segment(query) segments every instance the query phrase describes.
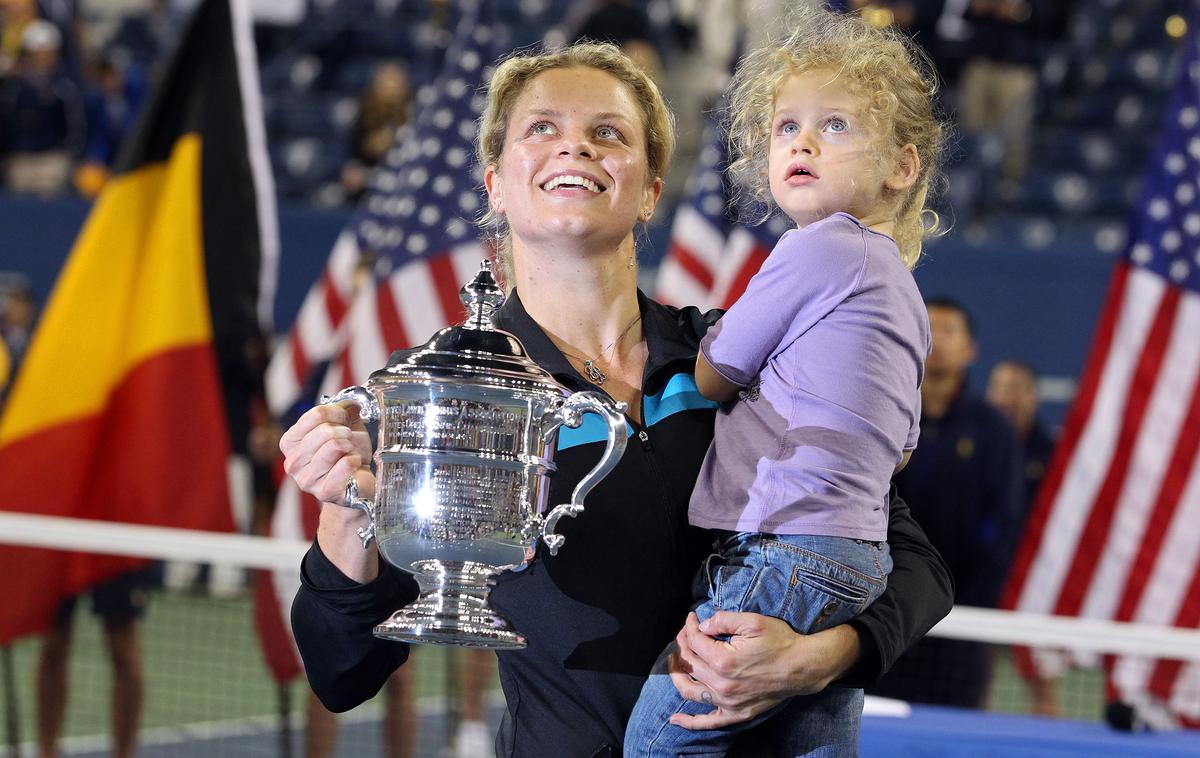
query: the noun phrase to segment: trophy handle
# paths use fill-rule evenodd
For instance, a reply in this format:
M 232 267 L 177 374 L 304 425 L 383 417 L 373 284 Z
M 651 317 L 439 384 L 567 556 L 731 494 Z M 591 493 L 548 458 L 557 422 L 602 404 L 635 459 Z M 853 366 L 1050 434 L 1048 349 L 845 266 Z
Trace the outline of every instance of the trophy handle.
M 626 445 L 626 423 L 623 413 L 627 407 L 624 402 L 617 402 L 596 392 L 585 391 L 572 394 L 554 411 L 554 422 L 549 429 L 564 425 L 574 428 L 581 424 L 583 414 L 587 412 L 597 413 L 606 421 L 608 428 L 606 449 L 599 463 L 580 480 L 573 492 L 570 503 L 557 505 L 546 516 L 541 536 L 549 548 L 551 555 L 556 555 L 565 538 L 553 531 L 558 521 L 563 516 L 575 517 L 584 510 L 584 499 L 591 489 L 617 465 Z
M 355 385 L 341 390 L 333 395 L 321 395 L 320 404 L 334 404 L 349 401 L 358 407 L 360 418 L 366 422 L 373 422 L 379 419 L 379 406 L 372 394 L 363 387 Z
M 323 395 L 320 399 L 320 405 L 333 404 L 349 401 L 358 408 L 360 418 L 367 423 L 377 421 L 379 417 L 379 406 L 372 394 L 364 388 L 356 385 L 343 389 L 331 396 Z M 346 487 L 344 501 L 339 505 L 364 511 L 369 519 L 367 527 L 357 529 L 356 533 L 362 541 L 363 548 L 367 549 L 371 541 L 375 536 L 375 519 L 373 502 L 360 497 L 355 477 L 351 476 Z

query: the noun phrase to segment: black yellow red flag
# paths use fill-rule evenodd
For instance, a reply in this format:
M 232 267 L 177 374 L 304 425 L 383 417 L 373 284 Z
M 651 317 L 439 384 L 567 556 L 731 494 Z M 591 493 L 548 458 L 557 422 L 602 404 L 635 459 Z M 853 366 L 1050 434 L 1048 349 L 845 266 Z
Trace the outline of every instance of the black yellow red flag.
M 256 381 L 246 359 L 268 324 L 277 233 L 249 14 L 245 0 L 205 0 L 198 7 L 162 74 L 110 180 L 99 195 L 51 293 L 0 418 L 0 510 L 212 530 L 232 529 L 228 476 L 231 447 L 245 433 L 247 385 Z M 7 589 L 0 607 L 0 643 L 46 628 L 59 601 L 131 567 L 127 559 L 6 546 L 0 553 L 0 574 Z

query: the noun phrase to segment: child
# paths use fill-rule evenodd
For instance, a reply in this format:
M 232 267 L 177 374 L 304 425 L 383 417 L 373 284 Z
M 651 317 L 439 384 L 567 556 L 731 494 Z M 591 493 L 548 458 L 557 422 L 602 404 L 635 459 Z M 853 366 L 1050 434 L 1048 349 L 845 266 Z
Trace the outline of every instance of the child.
M 910 43 L 848 15 L 806 13 L 785 41 L 764 47 L 743 60 L 732 83 L 730 140 L 736 154 L 730 170 L 757 199 L 770 199 L 797 224 L 782 237 L 746 291 L 702 341 L 696 367 L 697 386 L 707 398 L 729 402 L 717 416 L 714 436 L 690 502 L 689 522 L 716 531 L 716 550 L 701 571 L 708 595 L 696 610 L 702 622 L 719 610 L 753 612 L 780 618 L 805 635 L 852 620 L 882 593 L 891 565 L 886 533 L 890 480 L 916 446 L 920 420 L 920 385 L 930 340 L 926 309 L 909 269 L 917 261 L 927 228 L 925 204 L 943 132 L 933 113 L 934 79 Z M 753 720 L 720 730 L 688 730 L 682 716 L 711 712 L 713 705 L 683 700 L 666 674 L 666 652 L 644 687 L 626 733 L 625 756 L 723 755 L 741 732 L 769 719 L 773 751 L 792 755 L 821 750 L 822 755 L 856 754 L 862 691 L 836 686 L 814 696 L 787 700 Z

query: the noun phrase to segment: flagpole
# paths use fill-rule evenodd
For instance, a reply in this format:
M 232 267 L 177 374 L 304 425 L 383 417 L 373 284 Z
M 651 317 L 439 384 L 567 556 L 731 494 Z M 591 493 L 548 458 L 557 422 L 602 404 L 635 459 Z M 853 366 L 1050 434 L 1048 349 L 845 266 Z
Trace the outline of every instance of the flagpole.
M 291 736 L 292 730 L 290 701 L 290 686 L 286 683 L 278 682 L 276 690 L 277 694 L 279 734 L 279 755 L 283 758 L 292 758 L 292 743 Z
M 5 704 L 5 721 L 7 742 L 9 749 L 8 753 L 11 758 L 19 758 L 20 754 L 19 747 L 20 738 L 19 731 L 19 716 L 16 698 L 16 688 L 11 645 L 4 645 L 0 657 L 0 668 L 2 668 L 3 684 Z

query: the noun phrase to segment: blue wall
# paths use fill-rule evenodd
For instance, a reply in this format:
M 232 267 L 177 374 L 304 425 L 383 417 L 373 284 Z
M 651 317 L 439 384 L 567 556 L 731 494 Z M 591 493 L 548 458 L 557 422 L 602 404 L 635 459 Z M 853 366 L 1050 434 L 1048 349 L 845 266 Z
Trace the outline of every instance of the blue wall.
M 957 244 L 951 237 L 930 246 L 915 275 L 926 296 L 948 295 L 961 301 L 974 313 L 981 355 L 970 381 L 980 388 L 991 365 L 1004 357 L 1017 357 L 1029 362 L 1045 376 L 1075 378 L 1083 365 L 1113 262 L 1111 258 L 1089 249 L 1075 253 L 1030 251 L 995 247 L 980 249 Z M 0 194 L 0 270 L 18 270 L 30 275 L 40 302 L 44 301 L 89 207 L 83 201 L 67 199 L 48 201 Z M 301 207 L 280 208 L 281 272 L 275 310 L 277 327 L 288 328 L 306 292 L 322 268 L 336 236 L 349 218 L 349 212 L 319 211 Z M 1042 413 L 1052 425 L 1060 424 L 1066 406 L 1060 402 L 1049 402 Z M 661 246 L 669 225 L 665 222 L 650 234 L 650 243 Z M 643 260 L 657 260 L 655 252 L 645 251 Z

